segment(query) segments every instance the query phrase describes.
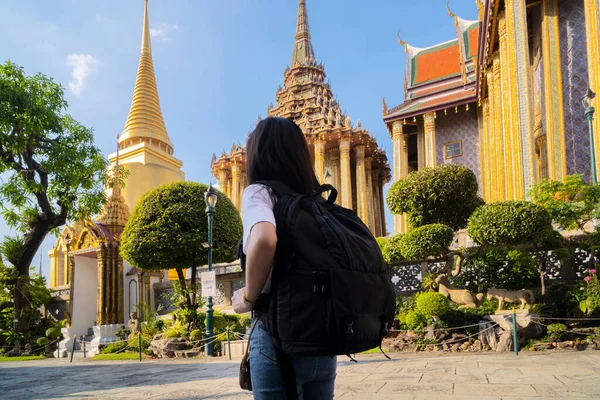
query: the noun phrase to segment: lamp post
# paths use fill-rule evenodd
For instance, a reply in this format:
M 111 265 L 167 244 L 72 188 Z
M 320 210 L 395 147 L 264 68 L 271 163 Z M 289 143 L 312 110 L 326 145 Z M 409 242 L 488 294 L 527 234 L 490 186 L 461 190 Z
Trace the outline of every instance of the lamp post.
M 208 219 L 208 272 L 212 271 L 212 260 L 213 240 L 212 236 L 213 228 L 213 220 L 215 212 L 215 208 L 218 198 L 216 191 L 215 192 L 211 184 L 205 193 L 206 211 Z M 214 343 L 212 342 L 214 321 L 213 316 L 213 301 L 212 296 L 208 296 L 206 316 L 206 335 L 205 356 L 212 356 L 214 348 Z
M 592 184 L 596 184 L 597 182 L 596 162 L 595 157 L 594 141 L 593 128 L 593 117 L 595 110 L 592 105 L 592 101 L 596 95 L 589 87 L 588 90 L 582 99 L 582 104 L 584 108 L 584 114 L 588 122 L 589 131 L 590 149 L 591 171 Z
M 71 238 L 68 232 L 64 237 L 64 241 L 66 246 L 66 259 L 67 270 L 65 275 L 67 275 L 66 282 L 70 285 L 69 296 L 67 323 L 68 327 L 71 327 L 73 314 L 74 285 L 74 265 L 71 265 L 70 260 L 69 251 L 70 253 Z

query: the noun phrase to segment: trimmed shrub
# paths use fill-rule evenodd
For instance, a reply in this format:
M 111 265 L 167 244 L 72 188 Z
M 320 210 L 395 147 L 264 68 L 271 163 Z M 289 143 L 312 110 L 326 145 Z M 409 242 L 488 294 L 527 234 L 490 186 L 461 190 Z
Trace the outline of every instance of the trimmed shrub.
M 556 324 L 551 324 L 547 327 L 548 337 L 549 337 L 556 340 L 560 340 L 564 337 L 567 332 L 567 327 L 565 324 L 559 323 L 554 323 Z
M 139 333 L 137 333 L 130 336 L 127 342 L 130 347 L 130 350 L 134 351 L 138 351 L 139 344 L 138 339 Z M 148 349 L 150 347 L 150 343 L 152 339 L 151 337 L 142 334 L 142 350 Z
M 200 329 L 196 329 L 191 332 L 190 333 L 190 340 L 193 341 L 198 341 L 202 339 L 202 331 L 198 330 Z
M 406 315 L 404 319 L 406 325 L 411 329 L 421 329 L 425 327 L 427 322 L 425 315 L 418 311 L 409 311 Z
M 438 317 L 444 314 L 449 310 L 450 306 L 448 299 L 441 294 L 437 292 L 425 292 L 418 295 L 417 300 L 417 310 L 427 317 Z
M 465 228 L 472 212 L 484 203 L 478 195 L 478 186 L 475 174 L 467 167 L 456 164 L 445 164 L 431 168 L 427 168 L 410 173 L 407 177 L 396 182 L 390 189 L 387 196 L 387 203 L 392 213 L 397 214 L 407 213 L 408 223 L 413 227 L 437 223 L 448 225 L 454 230 Z
M 468 234 L 478 243 L 482 245 L 514 245 L 532 243 L 538 243 L 549 237 L 553 231 L 550 215 L 543 207 L 528 201 L 505 201 L 485 205 L 476 210 L 470 218 L 468 226 Z
M 404 258 L 409 259 L 423 259 L 432 256 L 439 256 L 447 252 L 450 245 L 454 237 L 452 229 L 449 226 L 441 224 L 430 224 L 413 229 L 403 236 L 400 242 L 400 250 Z
M 102 354 L 109 354 L 116 353 L 123 350 L 128 346 L 128 342 L 120 341 L 122 342 L 118 342 L 110 344 L 103 348 L 100 352 Z

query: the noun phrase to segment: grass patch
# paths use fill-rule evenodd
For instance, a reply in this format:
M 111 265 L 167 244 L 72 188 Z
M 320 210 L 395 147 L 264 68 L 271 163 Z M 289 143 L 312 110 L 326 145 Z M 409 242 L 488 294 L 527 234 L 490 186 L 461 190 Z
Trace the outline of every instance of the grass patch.
M 41 355 L 37 356 L 24 356 L 10 357 L 0 356 L 0 362 L 24 361 L 37 360 L 42 360 L 47 358 L 44 356 Z
M 139 354 L 137 353 L 128 353 L 122 352 L 124 353 L 110 354 L 100 354 L 93 357 L 92 356 L 92 360 L 139 360 Z
M 361 354 L 381 354 L 381 351 L 379 347 L 377 347 L 360 353 Z M 383 349 L 384 352 L 388 352 L 388 350 L 384 348 Z

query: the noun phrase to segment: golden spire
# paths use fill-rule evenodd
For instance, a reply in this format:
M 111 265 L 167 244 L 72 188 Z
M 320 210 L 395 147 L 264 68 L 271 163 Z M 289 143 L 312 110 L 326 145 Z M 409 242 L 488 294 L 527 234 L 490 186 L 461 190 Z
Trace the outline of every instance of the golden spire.
M 308 61 L 314 60 L 315 58 L 312 46 L 307 13 L 306 6 L 306 0 L 299 0 L 298 9 L 297 25 L 295 37 L 295 41 L 292 59 L 292 68 L 296 63 L 300 64 L 304 64 Z
M 105 226 L 108 231 L 114 235 L 120 234 L 125 226 L 130 215 L 129 210 L 121 193 L 120 186 L 119 163 L 119 151 L 120 147 L 119 142 L 120 136 L 117 132 L 117 154 L 115 164 L 114 180 L 112 193 L 104 206 L 103 210 L 97 221 Z
M 150 29 L 148 19 L 148 2 L 145 0 L 142 36 L 141 54 L 138 69 L 131 107 L 128 116 L 123 133 L 120 138 L 120 143 L 133 139 L 154 139 L 165 144 L 172 149 L 172 144 L 167 133 L 161 110 L 154 71 L 151 50 Z M 157 147 L 167 152 L 167 148 L 156 143 Z M 131 143 L 134 145 L 139 142 L 135 140 Z

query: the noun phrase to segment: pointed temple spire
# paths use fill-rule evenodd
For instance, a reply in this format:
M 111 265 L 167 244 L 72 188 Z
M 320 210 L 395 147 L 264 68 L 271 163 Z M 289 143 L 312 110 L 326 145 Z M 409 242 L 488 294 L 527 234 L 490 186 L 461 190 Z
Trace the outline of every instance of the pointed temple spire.
M 304 64 L 308 61 L 315 59 L 311 39 L 306 6 L 306 0 L 299 0 L 298 9 L 297 26 L 296 30 L 294 47 L 292 59 L 292 68 L 296 63 L 300 64 Z
M 116 235 L 120 234 L 124 228 L 130 215 L 129 209 L 121 193 L 119 167 L 119 162 L 120 136 L 117 132 L 117 154 L 115 162 L 114 183 L 112 193 L 105 204 L 102 212 L 97 221 L 106 227 L 106 228 L 111 234 Z
M 120 138 L 120 143 L 136 139 L 128 143 L 135 145 L 140 142 L 154 139 L 158 141 L 157 144 L 161 142 L 168 146 L 159 146 L 159 148 L 172 148 L 172 144 L 167 133 L 160 105 L 153 64 L 151 50 L 150 29 L 148 17 L 148 0 L 145 0 L 144 11 L 141 52 L 131 107 L 128 116 L 123 133 Z

